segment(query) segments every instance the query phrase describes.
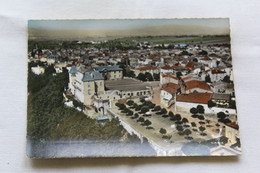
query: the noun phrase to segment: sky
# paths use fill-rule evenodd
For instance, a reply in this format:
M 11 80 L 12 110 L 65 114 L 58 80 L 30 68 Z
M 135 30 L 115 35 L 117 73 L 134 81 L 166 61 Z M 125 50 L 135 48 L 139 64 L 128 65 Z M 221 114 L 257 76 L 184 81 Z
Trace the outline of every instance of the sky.
M 150 27 L 166 25 L 194 25 L 212 27 L 216 27 L 225 28 L 229 27 L 229 21 L 226 17 L 221 19 L 138 19 L 132 19 L 124 20 L 120 19 L 106 20 L 29 20 L 28 23 L 28 28 L 30 29 L 49 30 L 122 30 L 137 29 L 146 27 Z

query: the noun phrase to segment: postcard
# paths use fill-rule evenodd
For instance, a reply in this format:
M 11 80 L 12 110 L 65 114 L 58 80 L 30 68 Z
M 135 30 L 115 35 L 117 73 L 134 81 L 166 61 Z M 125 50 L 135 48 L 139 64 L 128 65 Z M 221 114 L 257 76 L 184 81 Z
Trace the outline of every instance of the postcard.
M 241 148 L 236 106 L 230 38 L 229 18 L 206 18 L 204 19 L 137 19 L 61 20 L 28 20 L 28 78 L 27 121 L 27 155 L 31 158 L 64 158 L 87 157 L 132 157 L 183 156 L 236 156 L 241 154 Z

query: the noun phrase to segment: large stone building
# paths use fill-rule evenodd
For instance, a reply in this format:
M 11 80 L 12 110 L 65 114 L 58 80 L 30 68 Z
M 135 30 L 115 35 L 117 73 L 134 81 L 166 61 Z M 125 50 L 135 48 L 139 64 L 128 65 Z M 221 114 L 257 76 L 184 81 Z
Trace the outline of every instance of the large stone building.
M 118 66 L 119 65 L 116 65 L 112 66 L 102 66 L 94 67 L 94 70 L 100 72 L 106 81 L 107 80 L 118 80 L 123 78 L 123 69 Z
M 80 101 L 86 105 L 92 105 L 93 103 L 93 96 L 96 94 L 103 94 L 104 92 L 104 79 L 101 73 L 97 71 L 86 72 L 82 73 L 81 71 L 77 70 L 76 66 L 72 66 L 72 67 L 69 72 L 69 88 L 72 94 Z

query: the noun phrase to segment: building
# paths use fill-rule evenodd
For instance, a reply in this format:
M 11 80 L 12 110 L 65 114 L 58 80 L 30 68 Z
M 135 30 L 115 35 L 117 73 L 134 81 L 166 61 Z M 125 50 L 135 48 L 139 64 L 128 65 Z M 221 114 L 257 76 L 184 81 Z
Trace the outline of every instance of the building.
M 213 102 L 217 105 L 221 106 L 222 107 L 229 107 L 229 105 L 231 98 L 230 94 L 224 94 L 214 93 L 211 98 L 212 102 Z
M 184 82 L 184 86 L 182 87 L 185 87 L 185 94 L 194 93 L 192 92 L 203 93 L 212 93 L 210 86 L 206 83 L 202 81 L 196 80 L 189 80 L 191 81 Z
M 180 91 L 180 88 L 178 84 L 172 83 L 171 82 L 163 84 L 160 90 L 160 101 L 162 105 L 166 107 L 170 107 L 171 105 L 175 104 L 175 100 L 176 96 Z
M 93 97 L 94 95 L 103 94 L 104 92 L 104 79 L 101 73 L 97 71 L 85 72 L 83 73 L 78 70 L 77 69 L 75 66 L 72 66 L 69 72 L 69 89 L 74 96 L 85 105 L 92 105 L 93 103 Z
M 190 94 L 185 94 L 177 95 L 176 97 L 175 110 L 178 112 L 184 112 L 189 113 L 191 108 L 195 107 L 195 109 L 198 105 L 202 105 L 204 108 L 205 109 L 205 113 L 210 112 L 212 111 L 208 108 L 208 102 L 210 99 L 212 95 L 212 93 L 188 93 Z
M 236 122 L 232 122 L 230 123 L 226 123 L 225 126 L 226 124 L 225 129 L 225 135 L 228 139 L 228 140 L 227 144 L 231 145 L 237 143 L 237 138 L 240 138 L 239 131 L 239 127 L 237 123 Z
M 159 74 L 159 69 L 157 67 L 153 66 L 142 66 L 144 67 L 139 67 L 134 70 L 135 76 L 137 76 L 141 73 L 145 74 L 147 72 L 153 75 L 155 72 L 155 74 Z
M 102 66 L 94 67 L 94 70 L 100 72 L 105 80 L 118 80 L 123 78 L 123 69 L 118 66 L 120 65 L 115 65 L 113 66 Z
M 44 73 L 45 72 L 45 68 L 38 65 L 37 67 L 31 67 L 31 70 L 34 74 L 39 75 Z

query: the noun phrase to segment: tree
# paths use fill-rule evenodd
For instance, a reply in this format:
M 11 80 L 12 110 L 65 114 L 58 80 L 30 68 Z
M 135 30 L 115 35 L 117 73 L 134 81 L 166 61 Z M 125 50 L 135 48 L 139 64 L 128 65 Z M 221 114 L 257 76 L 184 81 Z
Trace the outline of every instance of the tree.
M 160 111 L 161 109 L 161 107 L 159 106 L 155 106 L 153 110 L 156 111 Z
M 153 77 L 155 81 L 159 81 L 160 79 L 160 74 L 158 73 L 159 74 L 154 73 L 153 76 Z
M 148 126 L 152 124 L 153 123 L 149 120 L 145 120 L 144 123 L 147 127 L 148 129 Z
M 196 123 L 194 122 L 191 123 L 192 127 L 196 127 Z
M 198 55 L 208 55 L 208 52 L 204 50 L 203 50 L 199 52 Z
M 201 132 L 205 131 L 205 127 L 200 126 L 199 129 Z
M 125 76 L 133 78 L 135 78 L 135 74 L 134 71 L 130 70 L 131 71 L 126 71 Z
M 182 126 L 181 125 L 177 125 L 179 126 L 176 126 L 176 128 L 179 132 L 184 130 Z
M 188 123 L 189 122 L 187 118 L 183 118 L 182 121 L 184 123 Z
M 182 73 L 181 72 L 177 72 L 176 75 L 178 79 L 181 79 Z
M 127 103 L 128 106 L 130 106 L 134 104 L 134 101 L 132 100 L 128 100 Z
M 200 120 L 204 120 L 205 118 L 203 115 L 199 115 L 198 118 Z
M 211 83 L 211 79 L 209 75 L 208 74 L 205 78 L 205 82 L 207 83 Z
M 136 112 L 134 115 L 134 118 L 138 118 L 139 116 L 138 112 L 137 114 Z
M 176 120 L 179 121 L 181 120 L 181 118 L 180 114 L 176 114 L 175 117 Z
M 194 57 L 193 62 L 198 62 L 198 60 L 199 59 L 195 58 Z
M 145 74 L 141 73 L 140 72 L 138 76 L 137 77 L 137 78 L 142 81 L 146 81 L 146 77 Z
M 136 121 L 139 122 L 144 122 L 144 118 L 142 117 L 138 117 L 140 118 Z
M 228 76 L 226 75 L 223 79 L 222 81 L 228 83 L 232 82 L 230 80 L 230 76 Z
M 225 119 L 226 118 L 226 114 L 223 112 L 219 112 L 218 114 L 217 112 L 217 117 L 220 119 Z
M 162 110 L 161 108 L 161 113 L 164 114 L 168 113 L 167 112 L 167 111 L 164 107 Z
M 141 108 L 141 112 L 144 113 L 148 112 L 149 111 L 149 107 L 148 106 L 144 106 Z
M 133 111 L 129 110 L 129 113 L 128 111 L 127 116 L 132 116 L 133 115 Z
M 169 116 L 172 120 L 174 116 L 174 115 L 172 111 L 169 112 Z
M 208 107 L 211 108 L 217 105 L 211 100 L 209 100 L 208 103 Z
M 189 136 L 192 132 L 190 131 L 192 130 L 186 129 L 183 131 L 184 135 L 185 135 Z
M 198 105 L 197 108 L 198 113 L 204 114 L 205 110 L 203 106 L 202 105 Z
M 195 108 L 193 106 L 190 110 L 190 113 L 195 114 L 199 113 L 197 112 L 199 111 Z
M 161 127 L 159 132 L 163 135 L 165 135 L 167 133 L 166 129 L 162 128 Z
M 151 73 L 147 72 L 145 74 L 145 81 L 153 81 L 153 77 L 152 77 Z

